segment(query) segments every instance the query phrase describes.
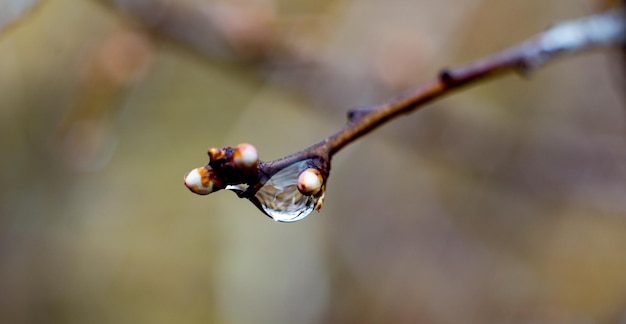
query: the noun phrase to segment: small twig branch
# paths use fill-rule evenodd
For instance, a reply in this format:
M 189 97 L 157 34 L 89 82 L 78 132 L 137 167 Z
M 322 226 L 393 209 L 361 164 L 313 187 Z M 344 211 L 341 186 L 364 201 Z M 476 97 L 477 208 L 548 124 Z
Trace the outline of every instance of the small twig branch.
M 320 157 L 324 160 L 330 160 L 334 154 L 350 143 L 392 119 L 406 113 L 414 112 L 428 103 L 445 95 L 458 88 L 510 72 L 526 74 L 549 62 L 564 55 L 577 53 L 602 47 L 618 46 L 626 44 L 626 23 L 622 9 L 560 23 L 540 34 L 518 45 L 461 67 L 442 70 L 437 78 L 402 95 L 383 105 L 367 108 L 358 108 L 348 112 L 348 123 L 336 133 L 306 149 L 272 162 L 261 165 L 267 175 L 271 175 L 286 166 L 297 161 L 314 157 Z
M 528 74 L 539 67 L 565 55 L 572 54 L 599 48 L 626 46 L 626 20 L 622 8 L 600 14 L 560 23 L 540 34 L 513 47 L 461 67 L 442 70 L 437 78 L 411 90 L 387 103 L 377 106 L 353 109 L 348 114 L 348 123 L 336 133 L 304 150 L 274 161 L 258 163 L 258 172 L 248 173 L 248 177 L 243 179 L 236 167 L 231 167 L 230 147 L 225 149 L 226 154 L 213 155 L 207 168 L 215 172 L 224 184 L 244 183 L 248 185 L 247 190 L 241 191 L 239 195 L 254 201 L 256 192 L 276 173 L 299 161 L 308 160 L 310 165 L 322 172 L 324 185 L 328 176 L 333 155 L 349 144 L 389 121 L 403 114 L 410 113 L 422 108 L 425 104 L 442 97 L 459 88 L 508 73 Z M 226 156 L 216 160 L 214 156 Z
M 324 140 L 307 149 L 275 162 L 288 163 L 301 157 L 308 158 L 311 154 L 307 151 L 313 151 L 317 154 L 325 153 L 331 156 L 348 144 L 388 121 L 402 114 L 412 112 L 422 107 L 427 103 L 439 98 L 460 87 L 506 73 L 513 72 L 525 74 L 563 55 L 576 53 L 600 47 L 617 46 L 626 43 L 626 23 L 620 9 L 606 13 L 558 24 L 543 33 L 516 46 L 464 66 L 452 69 L 443 70 L 436 79 L 414 89 L 388 103 L 377 107 L 359 108 L 348 113 L 349 123 L 341 130 Z

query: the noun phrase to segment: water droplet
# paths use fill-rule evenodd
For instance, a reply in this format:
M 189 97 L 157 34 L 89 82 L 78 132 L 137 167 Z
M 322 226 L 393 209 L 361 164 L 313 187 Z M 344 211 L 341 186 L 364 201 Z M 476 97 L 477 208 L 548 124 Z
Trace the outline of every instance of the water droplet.
M 258 200 L 259 206 L 265 213 L 276 221 L 283 222 L 294 222 L 302 219 L 309 215 L 315 208 L 320 195 L 312 196 L 306 196 L 301 194 L 297 187 L 299 173 L 309 167 L 308 161 L 304 160 L 293 164 L 283 169 L 271 177 L 255 194 L 255 199 Z

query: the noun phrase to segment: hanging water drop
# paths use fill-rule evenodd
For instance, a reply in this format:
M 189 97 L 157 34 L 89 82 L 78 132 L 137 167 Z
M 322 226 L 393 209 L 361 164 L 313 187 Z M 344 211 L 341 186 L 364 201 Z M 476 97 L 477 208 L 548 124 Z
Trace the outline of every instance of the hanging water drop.
M 255 194 L 254 198 L 257 202 L 258 207 L 265 213 L 276 221 L 283 222 L 294 222 L 302 219 L 309 215 L 318 205 L 323 196 L 323 192 L 313 196 L 304 196 L 298 189 L 298 178 L 300 173 L 309 167 L 308 161 L 304 160 L 293 164 L 283 169 L 272 176 Z

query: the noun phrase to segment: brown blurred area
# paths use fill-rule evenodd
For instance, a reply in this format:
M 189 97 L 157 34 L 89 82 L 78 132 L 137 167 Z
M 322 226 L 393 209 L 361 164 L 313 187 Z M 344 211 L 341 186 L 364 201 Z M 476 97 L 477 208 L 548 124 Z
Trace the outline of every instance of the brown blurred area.
M 424 110 L 391 123 L 340 152 L 334 159 L 324 209 L 295 224 L 275 223 L 232 193 L 221 192 L 205 197 L 193 195 L 182 185 L 184 172 L 207 163 L 206 149 L 249 142 L 257 147 L 263 160 L 277 159 L 316 142 L 343 125 L 348 108 L 381 103 L 405 89 L 434 77 L 440 68 L 462 64 L 517 43 L 558 21 L 594 13 L 603 3 L 589 0 L 511 1 L 485 0 L 298 1 L 48 0 L 0 33 L 0 323 L 626 323 L 626 121 L 624 81 L 617 51 L 591 53 L 559 61 L 525 78 L 510 76 L 456 93 Z

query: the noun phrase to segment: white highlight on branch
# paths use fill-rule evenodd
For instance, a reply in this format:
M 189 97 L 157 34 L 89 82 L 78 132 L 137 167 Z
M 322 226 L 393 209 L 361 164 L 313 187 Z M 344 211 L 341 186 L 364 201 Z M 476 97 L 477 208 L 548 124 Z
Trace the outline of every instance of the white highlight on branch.
M 626 17 L 623 10 L 620 9 L 580 19 L 563 22 L 557 24 L 539 36 L 538 41 L 539 46 L 532 56 L 532 62 L 535 67 L 545 62 L 553 55 L 564 53 L 571 53 L 598 47 L 618 46 L 626 44 Z

